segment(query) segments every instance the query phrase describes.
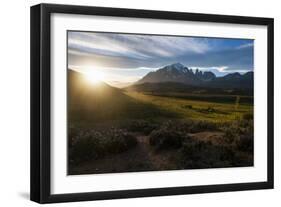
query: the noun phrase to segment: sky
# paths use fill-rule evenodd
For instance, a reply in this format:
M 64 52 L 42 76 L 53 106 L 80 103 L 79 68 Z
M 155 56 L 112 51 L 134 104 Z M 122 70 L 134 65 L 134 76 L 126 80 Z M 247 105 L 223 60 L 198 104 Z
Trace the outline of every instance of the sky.
M 103 74 L 105 81 L 120 87 L 125 86 L 138 80 L 151 71 L 154 71 L 164 66 L 178 62 L 189 68 L 195 69 L 197 68 L 204 71 L 211 71 L 220 76 L 230 73 L 237 72 L 242 73 L 254 70 L 253 53 L 254 41 L 247 39 L 230 39 L 222 38 L 192 37 L 153 35 L 131 34 L 92 32 L 82 32 L 68 31 L 68 68 L 76 70 L 85 73 L 89 73 L 96 71 Z

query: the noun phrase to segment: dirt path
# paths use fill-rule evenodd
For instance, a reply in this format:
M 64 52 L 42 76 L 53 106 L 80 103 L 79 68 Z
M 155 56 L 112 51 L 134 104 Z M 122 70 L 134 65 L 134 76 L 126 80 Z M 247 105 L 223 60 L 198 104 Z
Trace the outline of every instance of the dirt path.
M 146 156 L 147 162 L 148 160 L 150 164 L 152 169 L 155 170 L 161 170 L 169 168 L 174 168 L 171 158 L 174 153 L 171 151 L 160 151 L 162 152 L 157 151 L 157 152 L 150 146 L 149 142 L 149 138 L 148 136 L 139 135 L 137 138 L 140 149 L 141 147 L 142 153 Z
M 83 174 L 106 173 L 131 172 L 147 171 L 156 170 L 174 170 L 178 169 L 177 164 L 180 158 L 178 150 L 155 151 L 155 150 L 149 143 L 149 137 L 142 134 L 135 134 L 138 143 L 135 147 L 125 152 L 119 154 L 111 155 L 107 156 L 103 158 L 86 162 L 75 166 L 71 166 L 69 174 Z M 201 132 L 199 133 L 190 134 L 193 138 L 208 142 L 209 141 L 216 145 L 221 145 L 224 141 L 222 132 Z
M 70 174 L 82 174 L 105 173 L 127 172 L 134 171 L 148 171 L 153 170 L 174 169 L 177 167 L 173 163 L 173 159 L 175 152 L 167 151 L 156 152 L 149 144 L 149 137 L 141 134 L 136 134 L 136 136 L 138 143 L 134 148 L 122 153 L 105 157 L 101 159 L 89 161 L 79 165 L 75 166 L 71 166 Z
M 192 134 L 190 134 L 191 137 L 197 139 L 201 141 L 208 142 L 210 142 L 215 145 L 225 145 L 225 142 L 224 133 L 219 131 L 206 131 L 204 132 L 200 132 Z

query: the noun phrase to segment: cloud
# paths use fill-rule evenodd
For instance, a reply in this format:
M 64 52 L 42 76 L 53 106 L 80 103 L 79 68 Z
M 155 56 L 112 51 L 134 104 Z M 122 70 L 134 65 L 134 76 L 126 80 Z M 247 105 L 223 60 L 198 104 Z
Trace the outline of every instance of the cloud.
M 223 72 L 244 71 L 253 70 L 253 48 L 254 44 L 253 40 L 233 39 L 218 38 L 196 37 L 169 36 L 157 35 L 123 34 L 96 32 L 68 32 L 68 65 L 89 65 L 97 67 L 110 68 L 110 71 L 116 70 L 120 73 L 125 73 L 126 69 L 132 75 L 130 71 L 134 72 L 138 76 L 146 72 L 158 69 L 165 65 L 176 62 L 180 62 L 188 67 L 192 66 L 200 68 L 209 68 Z
M 191 67 L 193 66 L 189 67 L 189 68 L 194 69 L 199 69 L 203 71 L 216 70 L 218 70 L 220 72 L 225 72 L 226 69 L 228 69 L 228 66 L 218 66 L 204 67 Z
M 99 35 L 74 34 L 70 33 L 68 41 L 68 48 L 71 50 L 75 50 L 79 52 L 85 53 L 89 55 L 100 55 L 104 56 L 123 57 L 133 58 L 140 59 L 145 59 L 150 57 L 146 55 L 129 49 L 125 47 L 111 39 L 104 37 L 102 37 Z
M 253 47 L 254 45 L 252 41 L 251 43 L 249 43 L 243 44 L 235 48 L 238 49 L 245 49 L 243 48 Z
M 182 53 L 199 53 L 201 54 L 209 50 L 206 40 L 204 40 L 193 38 L 166 36 L 138 35 L 103 33 L 69 32 L 68 37 L 68 48 L 73 51 L 80 52 L 90 55 L 110 56 L 115 57 L 124 57 L 143 60 L 148 59 L 175 57 Z
M 230 49 L 216 50 L 212 50 L 204 54 L 185 54 L 177 59 L 179 59 L 178 61 L 188 66 L 206 67 L 221 66 L 225 66 L 224 70 L 226 71 L 241 70 L 253 70 L 253 63 L 254 59 L 253 48 L 251 47 L 245 47 L 238 50 L 237 51 L 236 47 Z

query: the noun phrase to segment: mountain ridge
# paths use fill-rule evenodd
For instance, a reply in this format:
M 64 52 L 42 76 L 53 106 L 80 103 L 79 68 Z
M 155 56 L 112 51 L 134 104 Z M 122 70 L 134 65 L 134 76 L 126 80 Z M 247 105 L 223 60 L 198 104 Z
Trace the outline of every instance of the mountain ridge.
M 237 72 L 226 74 L 225 76 L 217 77 L 213 72 L 209 71 L 202 71 L 198 69 L 194 70 L 187 67 L 180 63 L 175 63 L 162 67 L 155 71 L 151 72 L 147 74 L 134 84 L 135 85 L 145 83 L 152 83 L 173 82 L 182 83 L 187 85 L 198 86 L 212 87 L 235 88 L 239 88 L 243 87 L 248 88 L 253 88 L 253 72 L 251 71 L 244 73 L 246 74 L 241 74 Z

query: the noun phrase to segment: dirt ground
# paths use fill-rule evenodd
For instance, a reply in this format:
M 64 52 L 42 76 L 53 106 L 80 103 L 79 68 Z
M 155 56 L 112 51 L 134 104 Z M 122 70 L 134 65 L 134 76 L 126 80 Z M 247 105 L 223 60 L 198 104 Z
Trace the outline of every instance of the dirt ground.
M 103 158 L 82 163 L 82 164 L 70 166 L 69 170 L 69 174 L 73 175 L 76 174 L 88 174 L 107 173 L 128 172 L 133 171 L 137 172 L 141 171 L 162 170 L 178 170 L 178 166 L 176 164 L 179 158 L 179 150 L 168 150 L 156 151 L 149 143 L 149 137 L 141 134 L 135 134 L 137 139 L 138 143 L 134 148 L 120 154 L 110 155 Z M 194 138 L 200 139 L 202 141 L 210 141 L 214 144 L 221 144 L 223 132 L 201 132 L 199 133 L 189 134 Z

